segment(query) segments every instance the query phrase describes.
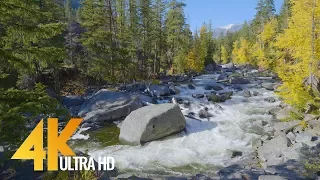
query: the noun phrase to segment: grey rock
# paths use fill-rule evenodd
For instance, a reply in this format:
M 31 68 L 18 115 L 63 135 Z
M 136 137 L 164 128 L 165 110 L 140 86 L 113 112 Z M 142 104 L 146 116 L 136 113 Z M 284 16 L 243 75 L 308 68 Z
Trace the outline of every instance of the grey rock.
M 294 128 L 292 132 L 297 135 L 298 134 L 304 131 L 302 127 L 300 126 L 298 126 Z
M 281 120 L 286 118 L 289 117 L 292 110 L 292 108 L 287 106 L 285 107 L 279 111 L 275 114 L 276 118 L 276 119 Z
M 230 158 L 234 158 L 238 157 L 243 156 L 243 152 L 234 150 L 227 150 L 227 153 Z
M 210 94 L 212 95 L 208 95 L 207 98 L 209 101 L 216 102 L 224 102 L 232 98 L 230 97 L 232 96 L 224 95 L 220 95 Z
M 271 167 L 267 167 L 265 170 L 265 172 L 273 175 L 277 173 L 277 170 L 276 169 Z
M 222 74 L 218 76 L 220 77 L 217 78 L 217 81 L 228 81 L 229 79 L 228 80 L 228 75 L 226 74 Z
M 291 142 L 291 143 L 295 143 L 296 136 L 294 136 L 296 135 L 291 132 L 290 132 L 286 135 L 287 137 Z
M 191 106 L 191 102 L 189 101 L 184 101 L 183 104 L 185 108 L 189 108 Z
M 176 87 L 174 85 L 170 85 L 172 86 L 169 86 L 170 93 L 171 95 L 175 95 L 180 93 L 180 90 Z
M 230 69 L 235 68 L 235 65 L 233 63 L 230 63 L 226 64 L 220 66 L 225 69 Z
M 209 118 L 213 116 L 207 111 L 209 110 L 206 109 L 201 109 L 198 114 L 200 118 Z
M 84 98 L 81 96 L 66 96 L 62 98 L 62 104 L 67 107 L 76 106 L 80 106 L 83 102 L 84 104 Z
M 266 90 L 273 91 L 274 91 L 277 85 L 278 84 L 270 83 L 262 83 L 262 87 L 266 89 Z
M 265 132 L 269 135 L 274 135 L 272 134 L 276 131 L 275 130 L 271 125 L 267 125 L 263 127 L 264 131 Z
M 188 84 L 188 88 L 192 90 L 196 89 L 195 85 L 191 84 Z
M 213 64 L 209 64 L 205 67 L 205 71 L 210 72 L 216 71 L 218 68 L 216 64 L 215 63 Z
M 320 117 L 312 114 L 307 114 L 305 115 L 303 120 L 307 122 L 312 121 L 310 120 L 314 120 L 318 117 Z
M 133 96 L 127 93 L 117 92 L 113 92 L 103 89 L 92 96 L 92 97 L 82 104 L 79 114 L 80 117 L 84 117 L 84 122 L 109 122 L 123 118 L 130 114 L 133 111 L 141 107 L 142 107 L 142 103 L 137 96 Z
M 248 84 L 251 82 L 249 80 L 239 77 L 231 77 L 230 79 L 230 83 L 233 84 Z
M 206 96 L 203 94 L 193 94 L 192 97 L 198 99 L 204 98 Z
M 301 155 L 301 151 L 300 153 L 301 148 L 303 148 L 304 147 L 302 143 L 297 143 L 293 145 L 294 146 L 288 147 L 289 148 L 283 150 L 282 152 L 284 156 L 288 159 L 295 160 L 299 160 Z
M 251 97 L 252 96 L 250 91 L 248 90 L 244 90 L 243 92 L 243 96 L 247 98 Z
M 314 136 L 320 136 L 320 127 L 318 126 L 316 126 L 312 128 L 308 128 L 304 131 L 310 133 Z
M 311 128 L 320 127 L 320 121 L 318 120 L 311 120 L 307 122 L 308 124 Z
M 143 91 L 148 87 L 143 83 L 133 83 L 129 84 L 125 84 L 119 87 L 118 88 L 119 91 L 127 91 L 132 92 Z
M 289 180 L 287 178 L 279 176 L 273 175 L 261 175 L 263 176 L 259 176 L 259 180 Z
M 259 92 L 255 91 L 253 91 L 252 94 L 254 96 L 259 96 L 260 95 Z
M 278 131 L 282 132 L 287 133 L 290 131 L 292 131 L 295 127 L 299 126 L 301 121 L 297 120 L 293 121 L 285 122 L 279 122 L 274 125 L 275 130 Z
M 93 127 L 93 124 L 87 123 L 83 123 L 81 127 L 82 128 L 86 128 Z
M 269 135 L 265 135 L 261 137 L 261 140 L 264 142 L 266 142 L 270 140 L 270 136 Z
M 278 112 L 282 110 L 282 108 L 278 107 L 274 107 L 276 108 L 272 108 L 267 112 L 272 115 L 276 115 Z
M 264 101 L 272 103 L 276 102 L 276 99 L 272 97 L 268 97 L 270 98 L 265 98 Z
M 300 132 L 302 133 L 298 133 L 296 136 L 295 142 L 296 141 L 298 143 L 302 143 L 306 144 L 310 146 L 316 146 L 316 143 L 312 141 L 313 135 L 311 133 L 307 132 Z
M 263 144 L 263 146 L 259 147 L 258 150 L 258 154 L 259 158 L 263 161 L 266 166 L 278 165 L 279 164 L 283 163 L 285 159 L 282 156 L 282 151 L 288 148 L 291 144 L 290 140 L 284 135 L 281 135 Z
M 167 86 L 157 85 L 151 85 L 150 88 L 150 90 L 153 94 L 154 95 L 158 97 L 163 96 L 170 96 L 170 90 Z
M 120 131 L 120 140 L 122 140 L 134 144 L 144 144 L 144 143 L 163 138 L 172 134 L 178 133 L 185 129 L 186 125 L 186 121 L 181 111 L 179 106 L 172 104 L 163 104 L 159 105 L 153 105 L 144 107 L 132 112 L 129 116 L 127 116 L 122 125 Z
M 220 91 L 224 89 L 219 85 L 205 85 L 204 88 L 205 90 L 209 90 Z
M 156 104 L 157 103 L 155 98 L 153 98 L 149 96 L 141 94 L 139 94 L 139 99 L 144 106 L 146 106 L 152 104 Z

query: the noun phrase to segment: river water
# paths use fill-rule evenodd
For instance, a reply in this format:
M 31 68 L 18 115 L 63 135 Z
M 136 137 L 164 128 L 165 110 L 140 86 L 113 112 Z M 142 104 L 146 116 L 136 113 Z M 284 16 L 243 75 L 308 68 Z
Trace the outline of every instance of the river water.
M 215 79 L 220 75 L 216 74 L 197 76 L 193 81 L 197 89 L 191 90 L 185 85 L 177 86 L 181 93 L 175 96 L 191 101 L 191 106 L 186 108 L 181 104 L 182 114 L 189 114 L 191 111 L 197 115 L 199 110 L 207 107 L 213 117 L 199 121 L 190 118 L 186 118 L 187 124 L 186 130 L 179 134 L 160 141 L 155 141 L 142 146 L 132 146 L 119 144 L 118 139 L 119 130 L 115 125 L 111 125 L 93 134 L 84 134 L 84 138 L 88 140 L 79 140 L 77 148 L 88 153 L 95 158 L 102 156 L 113 156 L 116 162 L 116 166 L 121 173 L 133 173 L 140 172 L 154 174 L 173 175 L 193 175 L 199 173 L 210 175 L 215 173 L 221 168 L 235 163 L 253 152 L 254 143 L 265 134 L 263 126 L 266 122 L 272 121 L 273 117 L 267 112 L 271 109 L 279 105 L 279 101 L 272 103 L 263 100 L 266 98 L 273 97 L 277 98 L 273 91 L 268 91 L 260 87 L 261 80 L 251 81 L 251 84 L 243 85 L 242 88 L 257 92 L 260 95 L 248 98 L 242 96 L 243 91 L 236 91 L 233 86 L 224 86 L 224 91 L 234 91 L 232 99 L 223 103 L 213 104 L 205 99 L 194 99 L 191 94 L 204 94 L 211 91 L 205 91 L 203 86 L 206 84 L 215 83 Z M 231 158 L 230 150 L 234 150 L 243 152 L 243 157 Z M 94 140 L 90 140 L 90 135 Z

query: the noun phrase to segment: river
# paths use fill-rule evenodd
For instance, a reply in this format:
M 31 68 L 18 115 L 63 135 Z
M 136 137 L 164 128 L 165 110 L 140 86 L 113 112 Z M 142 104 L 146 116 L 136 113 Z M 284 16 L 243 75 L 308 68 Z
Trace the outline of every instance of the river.
M 155 141 L 142 146 L 132 146 L 120 144 L 118 140 L 119 128 L 115 125 L 110 125 L 96 132 L 82 135 L 85 140 L 78 140 L 76 148 L 87 152 L 95 158 L 102 156 L 111 156 L 115 158 L 116 166 L 120 173 L 141 173 L 169 175 L 182 175 L 186 176 L 201 173 L 209 175 L 214 174 L 220 169 L 229 165 L 234 164 L 250 155 L 254 150 L 254 145 L 260 137 L 266 134 L 264 124 L 273 120 L 273 117 L 267 112 L 281 103 L 278 101 L 271 103 L 264 100 L 270 97 L 277 98 L 274 92 L 267 90 L 258 85 L 267 80 L 256 79 L 252 79 L 250 84 L 245 85 L 241 85 L 241 89 L 247 89 L 257 94 L 257 96 L 247 98 L 243 96 L 243 92 L 236 90 L 235 86 L 231 85 L 225 86 L 223 91 L 234 91 L 232 99 L 225 102 L 216 104 L 209 102 L 206 98 L 200 99 L 193 98 L 191 94 L 205 94 L 211 92 L 204 90 L 204 85 L 212 83 L 216 83 L 216 79 L 220 74 L 209 74 L 200 76 L 193 79 L 196 89 L 190 90 L 187 85 L 181 85 L 176 87 L 182 92 L 174 96 L 182 98 L 191 102 L 191 106 L 186 108 L 183 104 L 181 107 L 183 114 L 188 114 L 191 112 L 197 114 L 200 109 L 207 107 L 209 111 L 213 116 L 208 119 L 202 119 L 202 121 L 186 118 L 187 124 L 186 130 L 179 134 L 160 141 Z M 234 158 L 230 157 L 230 150 L 243 152 L 243 156 Z

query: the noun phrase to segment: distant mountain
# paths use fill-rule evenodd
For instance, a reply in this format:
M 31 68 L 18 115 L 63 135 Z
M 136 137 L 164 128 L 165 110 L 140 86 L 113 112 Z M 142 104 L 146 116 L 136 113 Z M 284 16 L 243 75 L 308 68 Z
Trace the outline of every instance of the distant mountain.
M 231 24 L 217 28 L 213 30 L 214 37 L 219 37 L 220 35 L 221 34 L 226 35 L 228 31 L 229 32 L 236 32 L 240 30 L 241 30 L 241 29 L 243 26 L 243 24 Z

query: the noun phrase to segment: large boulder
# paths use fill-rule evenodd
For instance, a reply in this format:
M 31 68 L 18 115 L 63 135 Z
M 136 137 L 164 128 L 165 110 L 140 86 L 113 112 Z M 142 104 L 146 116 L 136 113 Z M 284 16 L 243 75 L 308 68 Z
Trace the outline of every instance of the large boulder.
M 113 92 L 103 89 L 92 96 L 92 97 L 82 104 L 80 111 L 78 114 L 80 117 L 84 117 L 84 122 L 109 122 L 123 118 L 130 114 L 133 111 L 143 106 L 138 96 L 134 96 L 127 93 L 117 92 Z
M 265 143 L 264 144 L 263 146 L 259 147 L 258 152 L 259 157 L 264 163 L 263 162 L 264 167 L 276 165 L 278 165 L 286 161 L 285 157 L 283 157 L 282 151 L 286 150 L 291 144 L 290 140 L 284 135 L 286 134 L 281 134 L 275 138 Z
M 121 127 L 119 139 L 123 141 L 133 144 L 143 144 L 151 141 L 160 139 L 173 134 L 178 133 L 184 130 L 186 126 L 186 121 L 178 105 L 172 104 L 162 104 L 160 105 L 153 105 L 144 107 L 132 112 L 124 121 Z

